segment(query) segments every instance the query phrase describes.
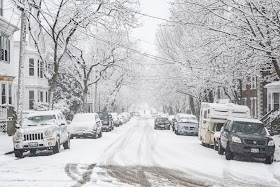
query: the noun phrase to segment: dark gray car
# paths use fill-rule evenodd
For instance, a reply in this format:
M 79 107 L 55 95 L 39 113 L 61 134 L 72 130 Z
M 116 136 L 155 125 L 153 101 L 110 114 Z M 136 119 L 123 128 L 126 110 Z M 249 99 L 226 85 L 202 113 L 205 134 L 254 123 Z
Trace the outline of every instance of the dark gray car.
M 270 164 L 273 162 L 275 149 L 275 145 L 273 140 L 267 130 L 264 126 L 261 121 L 253 119 L 236 118 L 232 118 L 227 120 L 224 126 L 221 131 L 220 141 L 219 144 L 218 153 L 221 154 L 225 153 L 225 156 L 227 160 L 233 159 L 235 155 L 241 155 L 249 157 L 265 158 L 265 163 Z

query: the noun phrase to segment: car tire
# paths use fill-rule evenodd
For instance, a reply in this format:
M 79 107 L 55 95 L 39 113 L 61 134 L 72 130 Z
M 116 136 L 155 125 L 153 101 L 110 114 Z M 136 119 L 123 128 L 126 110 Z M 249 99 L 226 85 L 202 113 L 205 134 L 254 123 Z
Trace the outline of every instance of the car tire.
M 214 138 L 214 150 L 218 150 L 217 142 Z
M 15 157 L 19 158 L 23 158 L 23 151 L 21 150 L 14 150 Z
M 63 143 L 63 148 L 66 149 L 70 149 L 70 139 L 69 137 L 67 141 Z
M 267 158 L 266 156 L 265 163 L 268 164 L 272 164 L 274 160 L 274 157 L 272 156 L 268 156 Z
M 60 151 L 60 143 L 59 138 L 57 138 L 55 146 L 53 148 L 53 154 L 59 153 Z
M 167 129 L 170 130 L 170 124 Z
M 225 150 L 225 154 L 226 160 L 232 160 L 234 157 L 234 153 L 231 152 L 229 145 L 228 145 L 226 149 Z
M 175 129 L 175 134 L 178 135 L 179 135 L 178 130 Z
M 97 139 L 97 130 L 96 133 L 95 132 L 92 136 L 93 139 Z
M 100 139 L 102 136 L 102 130 L 100 130 L 100 132 L 98 136 Z
M 225 151 L 221 146 L 221 142 L 219 140 L 218 149 L 218 153 L 219 155 L 223 155 Z

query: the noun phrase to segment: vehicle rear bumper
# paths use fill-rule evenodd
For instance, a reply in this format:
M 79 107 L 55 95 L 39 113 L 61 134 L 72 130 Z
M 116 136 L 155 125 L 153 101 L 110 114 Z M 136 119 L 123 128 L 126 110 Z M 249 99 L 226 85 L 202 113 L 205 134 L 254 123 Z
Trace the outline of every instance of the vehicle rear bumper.
M 155 125 L 155 128 L 160 129 L 168 129 L 169 125 Z
M 230 148 L 231 152 L 235 153 L 236 154 L 244 155 L 254 157 L 260 158 L 264 158 L 268 156 L 274 156 L 275 148 L 274 146 L 266 146 L 252 145 L 248 145 L 236 143 L 230 143 Z M 257 149 L 260 151 L 257 153 L 252 152 L 252 149 Z
M 77 132 L 72 132 L 71 135 L 71 137 L 87 137 L 92 136 L 96 134 L 96 131 L 75 131 Z
M 179 135 L 180 134 L 187 135 L 198 135 L 198 131 L 196 130 L 178 130 Z

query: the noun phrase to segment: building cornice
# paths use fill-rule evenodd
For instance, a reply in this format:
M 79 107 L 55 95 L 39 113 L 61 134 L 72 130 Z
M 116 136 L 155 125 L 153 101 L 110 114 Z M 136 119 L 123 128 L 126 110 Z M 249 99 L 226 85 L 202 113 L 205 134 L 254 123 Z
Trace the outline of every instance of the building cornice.
M 3 34 L 9 37 L 12 35 L 13 35 L 14 32 L 20 30 L 17 26 L 9 22 L 5 19 L 4 18 L 3 16 L 0 16 L 0 34 Z

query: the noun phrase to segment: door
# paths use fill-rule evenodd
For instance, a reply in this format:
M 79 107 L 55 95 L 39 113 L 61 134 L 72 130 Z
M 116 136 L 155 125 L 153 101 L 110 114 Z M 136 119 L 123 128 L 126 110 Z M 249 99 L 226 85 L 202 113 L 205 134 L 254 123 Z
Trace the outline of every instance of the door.
M 231 121 L 228 120 L 225 125 L 223 130 L 221 131 L 221 135 L 220 139 L 222 147 L 222 148 L 226 148 L 228 140 L 229 133 L 230 129 L 230 125 Z

